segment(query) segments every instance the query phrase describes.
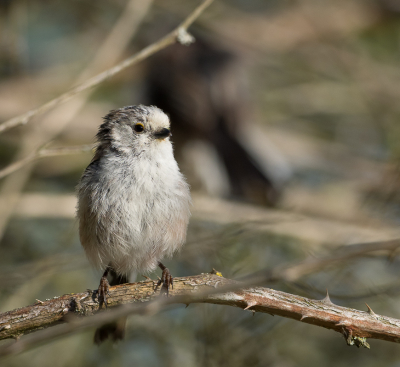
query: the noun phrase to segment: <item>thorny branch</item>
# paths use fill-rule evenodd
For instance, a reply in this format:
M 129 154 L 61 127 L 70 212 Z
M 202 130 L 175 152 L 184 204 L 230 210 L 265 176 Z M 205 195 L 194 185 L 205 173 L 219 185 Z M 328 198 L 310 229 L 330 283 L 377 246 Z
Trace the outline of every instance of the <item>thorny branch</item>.
M 310 258 L 296 264 L 279 267 L 268 272 L 264 271 L 249 277 L 242 282 L 227 279 L 211 274 L 205 274 L 183 278 L 175 278 L 170 298 L 158 297 L 154 294 L 154 281 L 149 281 L 117 286 L 110 289 L 109 306 L 123 305 L 107 312 L 97 313 L 98 305 L 95 292 L 89 290 L 85 293 L 69 294 L 22 308 L 0 314 L 0 339 L 13 338 L 18 339 L 22 335 L 57 324 L 64 323 L 57 328 L 52 328 L 26 336 L 17 342 L 0 348 L 0 356 L 17 353 L 62 336 L 102 324 L 133 313 L 154 313 L 174 304 L 209 303 L 229 305 L 290 318 L 337 331 L 344 335 L 349 345 L 370 347 L 364 338 L 381 339 L 394 342 L 400 342 L 400 320 L 377 315 L 368 306 L 368 312 L 359 311 L 333 305 L 328 296 L 319 301 L 254 286 L 278 280 L 295 280 L 304 275 L 335 263 L 344 261 L 373 252 L 392 254 L 400 248 L 400 239 L 380 242 L 365 243 L 344 247 L 336 254 L 322 258 Z
M 0 124 L 0 133 L 17 126 L 26 124 L 35 116 L 43 113 L 58 105 L 67 101 L 77 94 L 95 86 L 106 80 L 125 69 L 141 61 L 162 49 L 178 41 L 183 43 L 187 42 L 190 43 L 191 39 L 190 35 L 186 32 L 188 28 L 196 19 L 214 0 L 206 0 L 201 4 L 176 28 L 158 41 L 146 47 L 136 54 L 126 59 L 120 63 L 89 79 L 68 91 L 37 108 L 29 111 L 19 116 L 13 118 Z
M 380 339 L 400 343 L 400 320 L 378 315 L 368 307 L 368 311 L 360 311 L 335 305 L 330 300 L 328 295 L 322 300 L 314 300 L 266 288 L 258 287 L 243 288 L 243 284 L 211 273 L 174 279 L 174 288 L 171 292 L 171 297 L 160 297 L 154 293 L 154 281 L 149 281 L 120 285 L 110 288 L 109 307 L 124 305 L 105 312 L 97 313 L 99 305 L 96 298 L 96 291 L 65 295 L 44 301 L 38 301 L 33 305 L 0 314 L 0 339 L 15 338 L 19 341 L 0 348 L 0 356 L 17 353 L 60 336 L 69 334 L 134 313 L 144 314 L 153 313 L 173 304 L 208 303 L 239 307 L 247 310 L 285 317 L 336 331 L 342 334 L 349 345 L 363 346 L 369 348 L 366 338 Z M 65 324 L 57 328 L 53 328 L 18 339 L 21 335 L 61 323 Z

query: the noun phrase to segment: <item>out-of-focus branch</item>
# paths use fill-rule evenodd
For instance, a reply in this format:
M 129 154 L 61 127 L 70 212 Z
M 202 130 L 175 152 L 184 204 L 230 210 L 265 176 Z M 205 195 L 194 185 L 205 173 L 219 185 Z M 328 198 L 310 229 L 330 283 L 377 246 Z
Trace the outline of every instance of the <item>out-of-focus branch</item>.
M 27 164 L 37 160 L 41 158 L 47 157 L 77 154 L 90 151 L 93 149 L 93 145 L 80 145 L 82 146 L 61 147 L 49 149 L 40 149 L 33 152 L 24 158 L 11 164 L 4 168 L 0 170 L 0 179 L 16 171 L 21 168 Z
M 86 81 L 55 99 L 38 108 L 6 122 L 0 125 L 0 132 L 9 128 L 26 123 L 34 116 L 67 101 L 77 93 L 82 92 L 68 104 L 61 105 L 41 121 L 42 128 L 24 133 L 20 150 L 16 156 L 16 161 L 23 159 L 39 146 L 44 144 L 60 133 L 81 109 L 95 86 L 123 69 L 140 61 L 177 40 L 187 44 L 191 39 L 186 29 L 195 19 L 213 0 L 206 0 L 189 15 L 175 30 L 157 42 L 149 46 L 121 63 Z M 97 72 L 114 64 L 120 56 L 150 7 L 152 0 L 130 0 L 119 19 L 90 64 L 81 74 L 77 82 L 87 77 L 89 73 Z M 32 165 L 11 176 L 6 178 L 1 188 L 0 195 L 0 202 L 3 208 L 0 217 L 0 239 L 1 239 L 9 219 L 13 212 L 21 192 L 31 173 Z
M 162 49 L 174 43 L 178 40 L 185 39 L 186 30 L 207 7 L 211 4 L 213 0 L 205 0 L 202 4 L 197 7 L 179 26 L 158 41 L 148 46 L 136 54 L 126 59 L 120 63 L 89 79 L 72 89 L 39 107 L 29 111 L 21 115 L 4 122 L 0 126 L 0 133 L 14 127 L 28 123 L 36 115 L 41 114 L 56 106 L 69 100 L 78 93 L 93 87 L 108 79 L 126 68 L 135 64 L 141 61 Z
M 79 83 L 87 78 L 87 75 L 95 73 L 107 68 L 114 64 L 122 54 L 151 5 L 153 0 L 129 0 L 114 26 L 101 45 L 92 60 L 79 76 L 76 83 Z M 85 104 L 93 89 L 82 93 L 68 103 L 61 105 L 38 122 L 39 128 L 24 129 L 21 139 L 21 143 L 18 151 L 15 157 L 15 162 L 23 159 L 39 149 L 63 131 Z M 3 209 L 0 213 L 0 240 L 18 201 L 20 194 L 29 178 L 34 166 L 32 163 L 31 165 L 20 170 L 14 174 L 5 178 L 0 190 L 0 205 Z
M 378 252 L 387 252 L 391 255 L 400 248 L 400 239 L 394 239 L 394 240 L 365 243 L 351 245 L 338 249 L 332 254 L 325 257 L 310 257 L 304 261 L 297 263 L 299 264 L 278 267 L 270 272 L 262 273 L 258 276 L 251 275 L 249 282 L 254 283 L 261 281 L 273 281 L 277 280 L 284 281 L 294 281 L 306 275 L 325 269 L 329 266 L 347 261 L 364 255 L 369 253 Z
M 346 4 L 333 3 L 324 3 L 324 6 L 316 6 L 316 4 L 302 2 L 277 12 L 266 11 L 255 14 L 250 14 L 240 10 L 228 2 L 216 2 L 216 13 L 228 14 L 217 22 L 200 21 L 203 27 L 224 38 L 224 42 L 243 47 L 248 51 L 265 52 L 287 52 L 294 49 L 300 44 L 310 43 L 318 41 L 323 37 L 335 39 L 367 29 L 377 22 L 378 18 L 374 7 L 369 6 L 369 4 L 356 2 L 346 2 Z M 156 2 L 158 7 L 181 16 L 185 9 L 176 8 L 171 10 L 166 2 Z M 338 18 L 344 22 L 337 22 Z
M 370 347 L 364 338 L 380 339 L 395 342 L 400 342 L 400 320 L 378 315 L 368 307 L 368 311 L 360 311 L 334 305 L 330 300 L 328 295 L 322 300 L 314 300 L 262 287 L 241 288 L 244 284 L 212 274 L 202 274 L 200 275 L 174 279 L 174 288 L 171 292 L 171 297 L 157 297 L 154 292 L 154 281 L 147 281 L 111 287 L 108 302 L 110 307 L 124 305 L 106 312 L 94 314 L 98 309 L 95 292 L 89 290 L 84 293 L 69 294 L 12 311 L 0 315 L 0 339 L 15 338 L 42 328 L 66 322 L 63 326 L 27 336 L 13 343 L 0 348 L 0 356 L 17 353 L 49 340 L 110 321 L 134 313 L 154 313 L 172 304 L 209 303 L 238 307 L 248 310 L 282 316 L 336 331 L 344 335 L 348 345 Z M 74 316 L 92 316 L 84 318 L 72 317 Z

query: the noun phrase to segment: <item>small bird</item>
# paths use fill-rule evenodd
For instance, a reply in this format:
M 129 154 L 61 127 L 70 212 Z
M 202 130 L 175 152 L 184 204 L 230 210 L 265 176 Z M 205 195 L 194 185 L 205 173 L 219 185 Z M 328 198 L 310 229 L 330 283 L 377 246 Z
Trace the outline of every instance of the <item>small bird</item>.
M 175 160 L 170 139 L 171 134 L 169 118 L 162 110 L 154 106 L 136 105 L 110 111 L 106 116 L 97 134 L 97 146 L 93 159 L 83 174 L 77 188 L 78 195 L 77 214 L 79 221 L 80 240 L 89 260 L 95 267 L 104 271 L 98 291 L 99 306 L 107 305 L 108 286 L 127 283 L 131 272 L 143 274 L 153 271 L 158 265 L 162 270 L 162 277 L 158 284 L 166 294 L 173 285 L 173 279 L 168 269 L 160 262 L 163 258 L 170 257 L 184 244 L 190 215 L 191 200 L 189 187 Z M 125 320 L 99 327 L 95 335 L 95 342 L 99 344 L 110 336 L 113 340 L 123 339 Z M 111 276 L 110 284 L 106 277 Z

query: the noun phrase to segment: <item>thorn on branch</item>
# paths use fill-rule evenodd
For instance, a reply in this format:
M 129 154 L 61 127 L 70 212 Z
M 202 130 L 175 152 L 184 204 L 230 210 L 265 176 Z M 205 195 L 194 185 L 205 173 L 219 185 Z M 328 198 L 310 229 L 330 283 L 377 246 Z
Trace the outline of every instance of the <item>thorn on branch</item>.
M 246 310 L 247 310 L 252 307 L 258 304 L 257 303 L 257 302 L 253 300 L 251 301 L 246 301 L 247 305 L 248 306 L 243 309 Z
M 365 303 L 368 309 L 368 313 L 372 316 L 376 316 L 376 314 L 374 312 L 367 303 Z
M 319 301 L 328 305 L 334 305 L 334 304 L 331 300 L 329 296 L 328 290 L 326 290 L 326 296 L 321 300 Z

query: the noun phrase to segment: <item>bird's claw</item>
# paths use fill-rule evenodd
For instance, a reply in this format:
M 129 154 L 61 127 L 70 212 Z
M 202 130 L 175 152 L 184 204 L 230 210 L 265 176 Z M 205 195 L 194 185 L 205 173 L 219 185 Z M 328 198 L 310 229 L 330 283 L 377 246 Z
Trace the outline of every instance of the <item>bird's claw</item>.
M 110 286 L 106 276 L 103 275 L 100 281 L 99 288 L 98 286 L 97 296 L 99 304 L 99 309 L 101 309 L 103 304 L 105 305 L 105 308 L 107 308 L 107 295 L 110 295 L 109 290 Z
M 159 286 L 162 285 L 161 289 L 160 294 L 164 294 L 164 292 L 167 296 L 168 298 L 169 294 L 170 285 L 173 290 L 173 278 L 168 268 L 164 268 L 162 272 L 162 275 L 157 284 L 154 290 L 154 292 L 156 292 Z

